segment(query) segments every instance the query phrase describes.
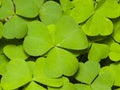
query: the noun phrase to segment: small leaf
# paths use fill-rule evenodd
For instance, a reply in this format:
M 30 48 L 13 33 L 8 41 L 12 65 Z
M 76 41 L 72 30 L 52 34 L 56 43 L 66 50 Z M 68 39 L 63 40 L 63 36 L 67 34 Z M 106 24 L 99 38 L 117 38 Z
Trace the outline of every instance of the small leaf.
M 23 21 L 20 17 L 16 16 L 13 16 L 9 21 L 5 23 L 3 29 L 3 33 L 2 31 L 3 37 L 4 37 L 8 39 L 14 39 L 15 38 L 20 39 L 24 37 L 26 35 L 27 31 L 27 25 L 24 20 Z
M 0 38 L 2 38 L 2 36 L 3 26 L 2 22 L 0 22 Z
M 102 15 L 98 14 L 94 14 L 85 24 L 83 24 L 82 28 L 85 33 L 89 36 L 99 36 L 97 35 L 106 36 L 112 34 L 113 30 L 113 25 L 112 21 L 107 18 L 106 18 Z
M 104 15 L 105 17 L 114 18 L 118 17 L 120 14 L 119 10 L 120 12 L 120 7 L 118 3 L 118 0 L 102 0 L 98 2 L 98 6 L 100 7 L 97 7 L 96 13 L 98 13 Z M 99 5 L 100 3 L 101 5 L 101 6 Z M 104 1 L 104 2 L 103 3 L 103 1 Z M 101 4 L 101 3 L 102 3 L 103 4 Z
M 45 71 L 47 75 L 54 78 L 59 77 L 63 75 L 70 76 L 74 75 L 78 69 L 78 62 L 75 56 L 71 53 L 63 49 L 55 47 L 56 48 L 54 48 L 48 53 L 46 63 Z
M 26 55 L 22 46 L 22 45 L 17 46 L 15 45 L 8 45 L 4 47 L 3 50 L 4 54 L 10 59 L 12 60 L 13 58 L 13 60 L 16 59 L 26 60 L 28 57 L 28 55 Z
M 47 90 L 41 86 L 33 81 L 24 89 L 22 90 Z
M 31 18 L 36 17 L 38 15 L 39 9 L 35 3 L 35 2 L 27 0 L 14 0 L 14 1 L 16 8 L 16 14 L 24 17 Z M 22 6 L 21 7 L 21 5 L 22 5 Z
M 29 55 L 34 56 L 39 56 L 44 54 L 50 49 L 53 47 L 52 39 L 51 38 L 48 30 L 46 26 L 40 22 L 38 21 L 33 21 L 29 23 L 28 28 L 28 36 L 26 36 L 26 37 L 23 44 L 24 49 Z
M 94 1 L 92 0 L 73 0 L 74 7 L 71 11 L 71 14 L 70 15 L 78 22 L 76 23 L 81 23 L 88 19 L 94 12 Z
M 105 44 L 93 43 L 89 51 L 88 55 L 88 59 L 94 61 L 100 62 L 101 60 L 102 59 L 108 58 L 107 57 L 109 54 L 109 50 L 110 52 L 109 47 L 109 46 Z M 102 52 L 102 53 L 101 54 L 101 52 Z
M 99 75 L 92 84 L 92 86 L 91 84 L 92 90 L 111 90 L 111 86 L 112 87 L 114 82 L 114 78 L 112 74 L 111 75 L 111 71 L 107 68 L 105 67 L 104 69 L 104 66 L 101 70 Z
M 2 5 L 0 7 L 0 20 L 2 20 L 8 17 L 13 15 L 14 13 L 14 7 L 12 1 L 13 0 L 2 0 Z
M 62 86 L 63 82 L 62 80 L 64 79 L 60 78 L 54 78 L 56 79 L 48 77 L 49 76 L 45 74 L 46 60 L 46 58 L 38 58 L 35 64 L 34 74 L 33 79 L 33 80 L 43 84 L 48 85 L 46 86 L 58 87 Z
M 120 59 L 120 45 L 117 43 L 112 43 L 110 47 L 110 51 L 109 56 L 112 61 L 119 61 Z
M 98 74 L 100 69 L 100 67 L 99 63 L 91 61 L 87 61 L 84 65 L 84 63 L 80 62 L 79 67 L 79 69 L 75 76 L 76 79 L 82 82 L 87 84 L 91 84 L 92 82 Z
M 30 74 L 29 67 L 28 69 L 28 65 L 24 60 L 20 60 L 19 59 L 15 60 L 12 60 L 8 63 L 6 71 L 3 75 L 1 81 L 2 88 L 5 90 L 12 90 L 22 86 L 23 85 L 27 83 L 31 80 L 32 76 Z
M 44 23 L 48 25 L 48 24 L 52 24 L 56 23 L 56 21 L 60 18 L 62 14 L 62 10 L 59 4 L 54 1 L 48 1 L 41 6 L 39 16 L 43 23 Z
M 69 16 L 63 16 L 63 18 L 62 16 L 56 25 L 56 34 L 55 39 L 57 46 L 70 49 L 79 50 L 86 49 L 88 46 L 88 41 L 86 36 L 85 35 L 74 20 L 75 19 L 71 19 L 73 18 Z
M 92 90 L 90 86 L 85 84 L 74 84 L 74 85 L 76 89 L 74 90 Z

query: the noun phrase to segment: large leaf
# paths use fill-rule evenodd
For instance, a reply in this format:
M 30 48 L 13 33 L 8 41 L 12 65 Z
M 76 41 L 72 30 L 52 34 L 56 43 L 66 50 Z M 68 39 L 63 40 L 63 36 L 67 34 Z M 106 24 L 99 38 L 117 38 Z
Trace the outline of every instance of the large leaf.
M 3 48 L 3 51 L 6 56 L 10 59 L 12 60 L 13 58 L 13 60 L 16 59 L 26 60 L 28 57 L 28 55 L 26 55 L 22 46 L 23 45 L 17 45 L 19 46 L 14 45 L 10 44 L 12 45 L 8 45 Z
M 28 65 L 24 60 L 20 60 L 19 59 L 15 60 L 12 60 L 8 63 L 6 71 L 3 75 L 1 81 L 2 88 L 5 90 L 12 90 L 22 86 L 23 85 L 27 83 L 31 80 L 32 76 L 31 77 L 30 71 L 28 67 Z
M 56 21 L 60 18 L 62 14 L 62 10 L 59 4 L 53 1 L 48 1 L 42 5 L 40 9 L 40 13 L 39 16 L 43 23 L 48 24 L 46 25 L 56 23 Z
M 63 82 L 62 80 L 64 79 L 60 78 L 55 78 L 55 79 L 48 77 L 49 76 L 45 74 L 46 60 L 46 58 L 38 58 L 35 64 L 34 75 L 33 76 L 33 80 L 43 84 L 48 85 L 46 86 L 58 87 L 62 86 Z
M 110 51 L 109 56 L 112 61 L 119 61 L 120 59 L 120 44 L 116 43 L 112 43 L 110 47 Z
M 4 37 L 8 39 L 14 39 L 15 38 L 20 39 L 24 37 L 26 35 L 27 31 L 27 25 L 24 20 L 23 21 L 20 17 L 16 16 L 13 16 L 10 20 L 5 23 L 3 29 L 3 33 L 2 31 L 3 37 Z
M 55 38 L 57 46 L 65 48 L 78 50 L 85 49 L 88 47 L 88 43 L 87 38 L 85 35 L 74 20 L 75 19 L 71 19 L 73 18 L 69 16 L 63 16 L 63 18 L 62 16 L 56 25 L 56 33 Z
M 51 77 L 59 77 L 63 75 L 70 76 L 74 75 L 78 69 L 78 62 L 75 56 L 71 53 L 63 49 L 56 47 L 54 48 L 49 52 L 47 57 L 45 71 L 46 69 L 46 74 Z
M 78 23 L 84 22 L 86 20 L 94 13 L 94 1 L 92 0 L 73 0 L 74 8 L 72 9 L 70 15 L 71 13 L 71 15 L 77 22 Z
M 99 76 L 95 79 L 91 86 L 92 88 L 92 90 L 111 90 L 111 86 L 112 87 L 114 82 L 114 78 L 112 74 L 111 73 L 111 72 L 108 67 L 103 67 L 100 71 L 100 72 Z
M 47 90 L 41 86 L 33 81 L 24 89 L 22 90 Z
M 0 38 L 2 38 L 2 36 L 3 26 L 2 22 L 0 22 Z
M 79 67 L 79 69 L 75 76 L 76 79 L 82 82 L 87 84 L 91 84 L 92 82 L 98 74 L 100 69 L 100 67 L 99 63 L 91 61 L 87 61 L 84 65 L 84 63 L 80 62 Z
M 25 39 L 23 45 L 24 49 L 28 54 L 33 56 L 37 56 L 41 55 L 45 53 L 51 48 L 53 47 L 51 38 L 48 30 L 46 26 L 40 22 L 38 21 L 32 21 L 34 22 L 30 22 L 28 26 L 28 35 Z
M 113 25 L 112 21 L 107 18 L 106 18 L 102 15 L 98 14 L 94 14 L 82 27 L 83 31 L 89 36 L 99 36 L 97 35 L 106 36 L 112 34 L 113 30 Z
M 2 4 L 0 8 L 0 20 L 1 20 L 13 15 L 14 13 L 14 7 L 12 1 L 13 0 L 2 0 Z
M 92 90 L 90 86 L 85 84 L 74 84 L 74 85 L 76 89 L 77 90 Z
M 93 43 L 88 54 L 88 59 L 90 60 L 99 62 L 101 59 L 105 59 L 109 54 L 109 50 L 110 52 L 109 47 L 109 46 L 105 44 Z M 101 54 L 101 52 L 102 52 L 102 53 Z
M 44 0 L 33 0 L 34 2 L 38 7 L 39 9 L 41 6 L 44 2 Z
M 38 15 L 39 11 L 39 9 L 35 2 L 33 0 L 29 1 L 30 0 L 14 0 L 14 1 L 16 8 L 16 14 L 22 16 L 30 18 L 36 17 Z M 22 6 L 21 7 L 21 5 L 22 5 Z
M 98 6 L 96 12 L 97 13 L 104 15 L 105 17 L 114 18 L 118 17 L 120 14 L 119 10 L 120 12 L 120 7 L 118 3 L 118 0 L 101 0 L 98 2 Z M 101 3 L 102 3 L 102 4 L 101 5 Z M 100 4 L 100 5 L 99 6 L 99 4 Z

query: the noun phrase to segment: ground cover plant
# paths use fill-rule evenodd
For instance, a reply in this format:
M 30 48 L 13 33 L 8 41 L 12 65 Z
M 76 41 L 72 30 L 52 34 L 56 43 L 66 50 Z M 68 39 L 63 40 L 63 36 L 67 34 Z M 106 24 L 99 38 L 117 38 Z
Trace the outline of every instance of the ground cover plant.
M 120 90 L 120 5 L 119 0 L 0 0 L 0 90 Z

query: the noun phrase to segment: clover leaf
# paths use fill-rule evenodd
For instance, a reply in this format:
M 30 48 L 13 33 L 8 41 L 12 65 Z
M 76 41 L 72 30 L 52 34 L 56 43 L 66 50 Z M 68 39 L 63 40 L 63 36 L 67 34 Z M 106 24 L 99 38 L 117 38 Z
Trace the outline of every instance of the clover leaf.
M 37 8 L 41 8 L 41 7 L 44 2 L 44 0 L 33 0 L 33 2 L 39 7 Z
M 11 60 L 8 64 L 6 70 L 6 71 L 3 75 L 1 81 L 1 85 L 3 89 L 8 90 L 9 89 L 10 90 L 17 89 L 19 87 L 24 86 L 22 85 L 29 83 L 27 82 L 31 81 L 32 77 L 30 73 L 30 71 L 28 67 L 28 64 L 23 60 L 15 59 L 17 60 Z
M 45 53 L 50 49 L 53 47 L 51 38 L 47 28 L 44 24 L 38 21 L 33 21 L 29 23 L 28 28 L 28 36 L 26 37 L 25 38 L 23 45 L 24 49 L 28 54 L 33 56 L 37 56 L 41 55 Z
M 32 0 L 31 1 L 27 0 L 13 0 L 16 7 L 16 14 L 24 17 L 31 18 L 36 17 L 38 15 L 39 11 L 39 9 L 35 2 Z M 22 6 L 21 7 L 21 5 L 22 5 Z
M 12 1 L 13 0 L 2 0 L 2 5 L 0 7 L 0 20 L 2 20 L 14 14 L 14 7 Z
M 94 1 L 92 0 L 73 0 L 73 2 L 74 8 L 71 10 L 70 15 L 75 19 L 77 23 L 81 23 L 88 19 L 94 12 Z
M 15 60 L 13 59 L 19 59 L 17 58 L 24 60 L 26 60 L 28 57 L 29 56 L 25 53 L 23 48 L 22 45 L 17 45 L 19 46 L 14 45 L 10 44 L 12 45 L 8 45 L 3 48 L 3 51 L 6 56 L 10 59 L 13 60 L 11 59 Z
M 33 81 L 24 89 L 22 90 L 47 90 L 41 86 Z
M 48 53 L 46 61 L 46 68 L 45 66 L 46 73 L 47 75 L 54 78 L 59 77 L 63 75 L 70 76 L 74 75 L 77 71 L 78 69 L 78 62 L 75 56 L 71 53 L 61 48 L 56 47 L 54 48 Z
M 33 80 L 43 84 L 48 85 L 46 86 L 58 87 L 62 86 L 63 82 L 61 81 L 64 79 L 60 78 L 54 78 L 56 79 L 48 77 L 47 73 L 46 75 L 45 72 L 46 62 L 46 58 L 40 57 L 42 58 L 38 58 L 35 63 L 35 67 L 33 76 Z
M 58 20 L 62 15 L 62 10 L 59 4 L 53 1 L 48 1 L 41 6 L 39 16 L 42 22 L 48 25 L 49 24 L 53 24 L 57 22 Z M 54 18 L 53 19 L 53 17 L 54 17 Z
M 85 35 L 74 20 L 73 18 L 72 20 L 72 17 L 66 15 L 66 16 L 61 17 L 57 23 L 56 26 L 56 30 L 55 39 L 57 46 L 69 49 L 78 50 L 86 49 L 88 46 L 88 41 L 86 36 Z
M 92 90 L 90 86 L 85 84 L 74 84 L 74 85 L 76 89 L 77 90 Z
M 120 59 L 120 54 L 119 56 L 120 49 L 120 45 L 117 43 L 112 43 L 110 47 L 110 51 L 109 56 L 112 61 L 119 61 Z
M 101 59 L 105 59 L 109 54 L 109 50 L 110 52 L 109 47 L 109 46 L 105 44 L 93 43 L 89 51 L 88 56 L 89 61 L 90 60 L 99 62 Z M 101 52 L 102 52 L 102 53 L 101 54 Z
M 2 38 L 2 34 L 3 26 L 2 22 L 0 22 L 0 38 Z
M 24 20 L 23 21 L 20 17 L 16 16 L 13 16 L 9 21 L 5 23 L 3 29 L 3 33 L 2 31 L 3 37 L 4 37 L 8 39 L 14 39 L 15 38 L 20 39 L 24 37 L 26 35 L 27 31 L 27 25 Z
M 96 10 L 96 14 L 97 13 L 104 15 L 105 17 L 114 18 L 118 17 L 120 14 L 119 10 L 120 12 L 120 7 L 118 1 L 116 0 L 111 0 L 113 1 L 109 0 L 100 0 L 99 2 L 98 0 L 98 5 L 96 6 L 98 6 Z M 101 3 L 102 3 L 102 4 L 101 5 Z
M 89 19 L 88 20 L 85 24 L 83 24 L 82 28 L 85 33 L 89 36 L 100 36 L 98 35 L 103 36 L 107 36 L 111 34 L 112 34 L 113 30 L 113 25 L 112 21 L 100 14 L 95 14 Z
M 95 77 L 99 74 L 100 68 L 100 67 L 99 63 L 91 61 L 88 61 L 85 63 L 80 62 L 79 65 L 79 69 L 75 76 L 76 79 L 82 82 L 87 84 L 91 84 Z

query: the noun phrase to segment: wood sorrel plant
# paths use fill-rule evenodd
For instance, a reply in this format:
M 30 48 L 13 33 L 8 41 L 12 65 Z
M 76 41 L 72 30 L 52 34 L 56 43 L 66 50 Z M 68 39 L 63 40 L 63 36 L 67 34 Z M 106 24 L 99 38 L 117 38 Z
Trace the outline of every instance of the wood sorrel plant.
M 120 7 L 119 0 L 0 0 L 0 90 L 120 90 L 120 54 L 120 17 Z

